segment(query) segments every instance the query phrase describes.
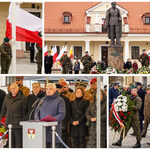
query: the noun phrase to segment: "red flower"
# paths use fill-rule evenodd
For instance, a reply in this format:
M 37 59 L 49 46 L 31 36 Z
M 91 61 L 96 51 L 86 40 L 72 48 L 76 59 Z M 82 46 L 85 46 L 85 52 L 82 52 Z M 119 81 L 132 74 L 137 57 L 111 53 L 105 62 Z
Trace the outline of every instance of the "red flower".
M 127 113 L 130 114 L 130 112 Z
M 126 116 L 122 117 L 125 119 L 126 119 Z
M 8 139 L 8 134 L 6 134 L 5 139 Z
M 4 135 L 2 134 L 4 133 L 0 133 L 0 136 Z

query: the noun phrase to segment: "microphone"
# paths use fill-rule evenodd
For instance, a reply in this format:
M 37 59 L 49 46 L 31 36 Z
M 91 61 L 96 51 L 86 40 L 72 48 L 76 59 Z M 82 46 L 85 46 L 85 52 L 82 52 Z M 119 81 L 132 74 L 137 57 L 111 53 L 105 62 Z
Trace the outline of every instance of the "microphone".
M 42 105 L 45 100 L 45 97 L 43 97 L 41 101 L 39 103 L 37 107 L 38 108 Z M 34 117 L 36 119 L 37 116 L 40 110 L 39 108 Z
M 38 102 L 39 104 L 40 98 L 36 98 L 38 99 L 33 103 L 32 108 L 32 109 L 29 116 L 29 120 L 31 120 L 31 116 L 37 105 Z

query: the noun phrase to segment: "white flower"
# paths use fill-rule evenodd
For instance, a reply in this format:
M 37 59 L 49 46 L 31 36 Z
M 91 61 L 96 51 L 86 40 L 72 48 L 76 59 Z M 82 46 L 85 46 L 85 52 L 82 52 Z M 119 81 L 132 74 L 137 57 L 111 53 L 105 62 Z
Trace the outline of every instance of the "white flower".
M 118 106 L 122 106 L 122 103 L 120 102 L 117 103 Z

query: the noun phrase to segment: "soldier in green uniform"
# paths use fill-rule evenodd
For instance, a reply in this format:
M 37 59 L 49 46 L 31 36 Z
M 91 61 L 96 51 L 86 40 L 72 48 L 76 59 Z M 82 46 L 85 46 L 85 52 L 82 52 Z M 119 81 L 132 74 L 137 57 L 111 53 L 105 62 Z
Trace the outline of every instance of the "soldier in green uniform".
M 145 67 L 149 67 L 149 57 L 146 53 L 146 51 L 145 53 L 146 49 L 143 49 L 142 52 L 143 52 L 139 57 L 138 59 L 142 65 L 142 67 L 145 66 Z
M 62 74 L 68 74 L 69 67 L 70 59 L 67 55 L 67 51 L 64 51 L 64 56 L 61 57 L 60 62 L 62 65 L 63 71 L 62 69 Z
M 4 40 L 4 41 L 0 47 L 1 59 L 1 74 L 8 74 L 9 68 L 11 63 L 12 57 L 12 52 L 11 47 L 9 43 L 9 38 L 5 37 Z
M 125 132 L 125 136 L 126 136 L 131 127 L 132 127 L 136 137 L 137 142 L 133 148 L 140 148 L 141 146 L 140 140 L 141 142 L 140 127 L 139 113 L 140 107 L 141 109 L 142 102 L 141 98 L 138 96 L 137 92 L 138 90 L 136 86 L 132 86 L 131 89 L 131 99 L 135 104 L 135 106 L 133 108 L 134 113 L 131 119 L 131 121 L 129 125 L 128 126 L 127 128 L 126 126 Z M 123 136 L 123 132 L 122 132 L 119 140 L 111 145 L 116 146 L 120 146 L 121 148 L 122 144 Z
M 84 67 L 83 72 L 85 74 L 89 74 L 91 69 L 92 61 L 91 55 L 90 57 L 87 50 L 85 53 L 85 57 L 84 55 L 81 59 L 81 63 L 82 62 Z
M 41 74 L 42 64 L 42 46 L 41 48 L 37 42 L 36 47 L 38 51 L 38 53 L 36 55 L 37 71 L 37 74 Z M 39 33 L 39 37 L 42 37 L 41 33 Z

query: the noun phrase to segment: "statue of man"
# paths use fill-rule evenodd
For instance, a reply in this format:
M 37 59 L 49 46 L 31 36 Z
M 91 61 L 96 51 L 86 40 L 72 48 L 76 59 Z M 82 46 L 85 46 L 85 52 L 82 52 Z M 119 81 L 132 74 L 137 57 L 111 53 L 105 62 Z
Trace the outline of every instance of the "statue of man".
M 108 36 L 109 39 L 111 39 L 111 44 L 112 46 L 115 44 L 115 40 L 116 38 L 116 43 L 117 45 L 121 45 L 120 43 L 120 39 L 122 35 L 122 20 L 120 12 L 118 8 L 116 8 L 116 2 L 112 2 L 111 4 L 112 6 L 111 8 L 107 10 L 106 15 L 106 24 Z

